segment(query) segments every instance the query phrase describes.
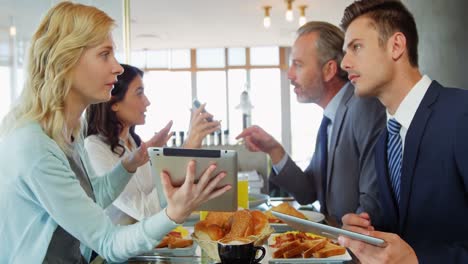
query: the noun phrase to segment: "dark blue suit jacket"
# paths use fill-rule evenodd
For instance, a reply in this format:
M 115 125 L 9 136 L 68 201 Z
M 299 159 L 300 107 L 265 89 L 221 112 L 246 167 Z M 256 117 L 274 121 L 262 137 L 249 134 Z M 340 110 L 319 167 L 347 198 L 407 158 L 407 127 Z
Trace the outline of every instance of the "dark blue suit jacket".
M 380 199 L 384 216 L 383 228 L 387 231 L 399 234 L 404 240 L 412 246 L 421 263 L 468 263 L 468 91 L 454 88 L 445 88 L 433 80 L 417 110 L 408 130 L 405 140 L 401 180 L 401 207 L 398 206 L 394 197 L 387 169 L 386 148 L 387 130 L 383 130 L 376 147 L 376 160 L 377 174 L 380 191 Z

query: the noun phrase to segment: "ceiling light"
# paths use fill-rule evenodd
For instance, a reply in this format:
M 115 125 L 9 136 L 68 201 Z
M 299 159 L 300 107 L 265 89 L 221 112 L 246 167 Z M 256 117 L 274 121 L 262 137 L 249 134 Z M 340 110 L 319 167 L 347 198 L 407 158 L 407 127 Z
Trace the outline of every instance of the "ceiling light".
M 263 24 L 265 28 L 269 28 L 271 25 L 271 21 L 270 12 L 271 6 L 266 6 L 262 7 L 264 8 L 264 15 Z
M 16 27 L 14 26 L 10 26 L 9 31 L 10 36 L 16 36 L 17 31 L 16 33 Z
M 308 7 L 305 5 L 301 5 L 303 6 L 299 6 L 300 11 L 299 26 L 303 26 L 307 21 L 305 14 L 305 9 Z
M 286 17 L 286 20 L 290 22 L 293 21 L 294 17 L 293 15 L 292 4 L 293 0 L 286 0 L 287 4 L 287 9 L 285 17 Z

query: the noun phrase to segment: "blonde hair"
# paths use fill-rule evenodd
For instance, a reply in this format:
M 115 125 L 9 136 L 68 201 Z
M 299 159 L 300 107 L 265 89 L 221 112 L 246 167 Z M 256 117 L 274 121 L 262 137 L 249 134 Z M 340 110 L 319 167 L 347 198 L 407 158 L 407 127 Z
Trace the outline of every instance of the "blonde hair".
M 71 74 L 85 49 L 99 45 L 108 37 L 115 24 L 113 19 L 102 11 L 94 7 L 68 2 L 61 2 L 48 11 L 32 38 L 28 58 L 27 76 L 24 88 L 17 104 L 12 108 L 3 121 L 0 130 L 2 135 L 8 134 L 14 129 L 30 121 L 37 121 L 48 136 L 58 143 L 61 149 L 68 153 L 69 145 L 65 137 L 66 133 L 65 100 L 70 90 L 72 83 Z M 77 126 L 72 133 L 73 137 L 77 139 L 82 137 L 81 126 Z

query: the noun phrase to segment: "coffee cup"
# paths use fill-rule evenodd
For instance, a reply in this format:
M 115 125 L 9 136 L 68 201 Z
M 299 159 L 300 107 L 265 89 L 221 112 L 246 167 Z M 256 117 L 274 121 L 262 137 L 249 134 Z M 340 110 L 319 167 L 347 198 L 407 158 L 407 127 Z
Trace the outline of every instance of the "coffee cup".
M 264 247 L 254 245 L 254 241 L 250 239 L 244 238 L 237 238 L 233 239 L 222 239 L 218 241 L 218 253 L 222 264 L 252 264 L 259 263 L 264 257 L 266 252 Z M 256 258 L 258 251 L 262 251 L 260 257 Z

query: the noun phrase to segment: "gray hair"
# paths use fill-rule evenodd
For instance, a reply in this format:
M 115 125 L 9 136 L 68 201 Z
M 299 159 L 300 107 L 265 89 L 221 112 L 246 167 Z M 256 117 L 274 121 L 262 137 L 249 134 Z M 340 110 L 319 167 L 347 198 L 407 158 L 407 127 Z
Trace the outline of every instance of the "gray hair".
M 347 72 L 341 69 L 340 65 L 342 60 L 344 56 L 343 49 L 342 51 L 344 40 L 344 32 L 337 27 L 327 22 L 316 21 L 312 21 L 307 23 L 300 27 L 297 31 L 297 37 L 299 37 L 315 32 L 319 33 L 319 37 L 315 45 L 318 53 L 318 58 L 320 65 L 324 65 L 327 61 L 332 60 L 336 61 L 338 65 L 338 75 L 342 80 L 347 80 Z

